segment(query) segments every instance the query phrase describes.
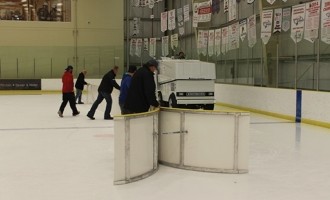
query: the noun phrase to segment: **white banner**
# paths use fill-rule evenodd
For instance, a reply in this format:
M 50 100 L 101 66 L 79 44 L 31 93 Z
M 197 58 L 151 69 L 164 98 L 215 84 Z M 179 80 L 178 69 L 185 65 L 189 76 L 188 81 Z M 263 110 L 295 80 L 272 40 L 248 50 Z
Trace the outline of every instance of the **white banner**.
M 135 18 L 137 17 L 133 18 L 132 27 L 133 25 L 132 30 L 132 36 L 138 36 L 140 32 L 140 18 Z
M 151 10 L 154 6 L 154 2 L 155 4 L 154 0 L 149 0 L 149 7 Z
M 199 3 L 194 3 L 193 6 L 193 26 L 194 28 L 198 27 L 198 11 Z
M 267 44 L 271 36 L 272 32 L 272 28 L 273 14 L 273 10 L 264 10 L 262 11 L 261 22 L 261 38 L 263 43 L 266 44 Z
M 228 27 L 228 50 L 234 50 L 239 48 L 239 24 L 238 22 L 233 24 Z
M 255 45 L 257 41 L 256 32 L 256 15 L 253 15 L 248 18 L 248 46 L 251 48 L 255 46 L 253 45 Z
M 168 36 L 164 36 L 163 38 L 162 36 L 162 56 L 165 57 L 169 54 L 169 38 Z
M 151 57 L 155 57 L 156 55 L 156 38 L 150 38 L 149 47 L 149 54 Z
M 240 30 L 240 38 L 242 42 L 244 41 L 247 35 L 247 19 L 244 19 L 239 22 Z
M 168 19 L 168 12 L 162 12 L 161 15 L 161 32 L 163 32 L 167 31 L 167 26 L 168 22 L 167 17 Z
M 201 53 L 205 56 L 207 55 L 208 39 L 209 35 L 209 31 L 207 30 L 203 30 L 202 33 L 203 37 L 202 35 L 202 43 L 201 50 L 200 54 Z
M 228 27 L 225 27 L 221 29 L 222 31 L 222 42 L 221 47 L 222 45 L 221 50 L 222 54 L 226 54 L 226 53 L 228 49 Z
M 132 5 L 136 7 L 138 7 L 140 4 L 140 0 L 132 0 Z
M 188 22 L 190 17 L 189 12 L 190 12 L 190 8 L 188 3 L 187 5 L 184 5 L 184 22 Z
M 177 10 L 173 9 L 169 11 L 168 12 L 168 30 L 174 30 L 176 27 L 176 20 L 175 22 L 176 16 L 176 11 Z
M 149 39 L 148 38 L 144 38 L 143 41 L 143 50 L 149 52 Z
M 305 4 L 301 4 L 292 7 L 292 11 L 291 28 L 291 36 L 292 40 L 296 43 L 301 41 L 303 37 L 305 20 Z
M 137 40 L 136 38 L 136 48 L 135 55 L 139 57 L 141 57 L 142 47 L 143 46 L 143 42 L 142 38 L 138 38 Z
M 177 21 L 179 30 L 179 34 L 182 35 L 184 35 L 185 30 L 184 29 L 184 25 L 183 12 L 183 8 L 178 8 L 177 11 Z
M 306 3 L 306 7 L 305 24 L 304 39 L 308 40 L 306 41 L 314 42 L 318 37 L 318 32 L 320 20 L 320 10 L 321 4 L 320 0 L 316 0 L 311 2 Z
M 171 46 L 172 50 L 174 50 L 175 51 L 178 47 L 178 34 L 172 34 L 171 37 Z
M 282 8 L 277 8 L 279 9 L 275 9 L 274 12 L 274 22 L 273 33 L 281 33 L 282 27 Z
M 198 22 L 207 22 L 211 21 L 212 9 L 212 1 L 210 0 L 208 1 L 204 1 L 206 2 L 199 3 L 198 10 Z
M 228 12 L 229 10 L 229 0 L 224 0 L 224 13 Z
M 215 31 L 213 30 L 209 30 L 208 45 L 208 54 L 209 56 L 213 56 L 214 54 L 214 47 Z
M 136 47 L 136 39 L 134 38 L 132 38 L 130 42 L 130 56 L 134 56 L 135 55 Z
M 273 3 L 277 0 L 267 0 L 268 3 L 273 4 L 275 4 Z
M 215 32 L 215 48 L 214 46 L 215 51 L 215 55 L 218 56 L 221 54 L 221 38 L 222 32 L 221 34 L 221 29 L 216 29 Z
M 321 16 L 322 14 L 321 23 L 321 39 L 324 43 L 329 44 L 330 44 L 330 0 L 322 0 L 322 11 Z
M 247 3 L 250 4 L 254 2 L 254 0 L 247 0 Z
M 282 16 L 283 14 L 282 19 L 282 29 L 284 32 L 288 32 L 286 31 L 290 30 L 291 24 L 291 9 L 290 7 L 288 8 L 284 8 L 283 11 Z
M 236 20 L 237 16 L 237 4 L 236 0 L 229 0 L 229 6 L 228 19 L 229 21 Z

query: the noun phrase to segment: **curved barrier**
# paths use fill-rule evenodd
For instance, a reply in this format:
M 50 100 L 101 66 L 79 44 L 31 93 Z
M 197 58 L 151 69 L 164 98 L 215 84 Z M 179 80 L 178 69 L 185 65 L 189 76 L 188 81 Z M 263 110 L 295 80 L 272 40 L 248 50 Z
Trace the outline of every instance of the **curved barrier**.
M 159 109 L 150 112 L 128 115 L 115 116 L 114 121 L 114 147 L 115 145 L 114 154 L 114 184 L 124 184 L 143 179 L 155 173 L 158 169 L 158 121 Z
M 176 109 L 162 108 L 159 121 L 160 131 L 159 140 L 159 160 L 161 164 L 178 168 L 192 170 L 210 172 L 233 173 L 248 173 L 249 142 L 249 131 L 250 115 L 246 112 L 224 112 L 212 111 L 192 110 Z

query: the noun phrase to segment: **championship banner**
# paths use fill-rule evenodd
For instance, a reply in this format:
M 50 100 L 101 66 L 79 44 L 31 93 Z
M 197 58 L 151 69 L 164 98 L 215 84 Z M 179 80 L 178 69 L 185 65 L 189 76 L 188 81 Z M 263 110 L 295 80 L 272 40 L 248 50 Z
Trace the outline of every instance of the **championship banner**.
M 151 57 L 155 57 L 156 55 L 156 38 L 150 38 L 149 47 L 149 54 Z
M 244 41 L 247 35 L 247 19 L 244 19 L 239 22 L 240 38 L 242 42 Z
M 140 6 L 143 7 L 145 6 L 145 0 L 140 0 Z
M 330 0 L 322 0 L 322 8 L 321 17 L 322 15 L 321 22 L 321 39 L 324 43 L 329 44 L 330 44 Z
M 193 6 L 193 26 L 194 28 L 198 27 L 198 11 L 199 3 L 194 3 Z
M 228 19 L 230 21 L 232 21 L 237 19 L 237 1 L 235 0 L 229 0 L 229 4 Z
M 239 48 L 239 23 L 237 23 L 239 22 L 235 23 L 229 26 L 228 31 L 229 31 L 228 38 L 228 45 L 229 45 L 228 49 L 230 50 L 234 50 Z
M 167 25 L 168 21 L 167 23 L 168 13 L 166 12 L 162 12 L 161 15 L 161 32 L 163 32 L 167 31 Z
M 200 54 L 202 50 L 201 51 L 203 44 L 203 31 L 202 30 L 198 30 L 197 43 L 197 53 Z
M 149 0 L 149 8 L 152 9 L 153 8 L 155 3 L 154 0 Z
M 292 11 L 291 28 L 291 36 L 292 40 L 296 43 L 301 41 L 303 37 L 305 20 L 305 4 L 300 4 L 302 5 L 297 5 L 292 7 Z
M 262 10 L 261 23 L 261 38 L 263 43 L 266 44 L 267 44 L 271 36 L 272 32 L 272 26 L 273 14 L 273 10 L 264 10 L 263 12 Z
M 134 38 L 132 38 L 130 42 L 130 56 L 134 56 L 135 55 L 136 47 L 136 39 Z
M 175 51 L 178 47 L 178 34 L 172 34 L 171 37 L 171 46 L 172 50 L 174 50 Z
M 198 11 L 198 22 L 207 22 L 211 21 L 212 9 L 212 4 L 211 0 L 207 1 L 204 2 L 200 3 L 199 2 Z
M 251 48 L 255 46 L 253 45 L 255 45 L 257 41 L 256 32 L 256 15 L 253 15 L 248 18 L 248 46 Z
M 218 56 L 221 54 L 221 38 L 222 32 L 221 34 L 221 29 L 216 29 L 215 32 L 215 48 L 214 46 L 215 51 L 215 55 Z
M 135 54 L 136 56 L 141 57 L 142 47 L 143 43 L 142 45 L 143 42 L 142 38 L 138 38 L 137 40 L 136 38 L 136 49 Z
M 148 51 L 149 53 L 149 39 L 148 38 L 144 38 L 143 41 L 143 49 L 144 51 Z
M 220 9 L 220 0 L 212 0 L 212 14 L 219 13 Z
M 224 0 L 224 13 L 228 12 L 229 10 L 229 0 Z
M 282 29 L 284 32 L 288 32 L 286 31 L 290 30 L 291 24 L 291 8 L 289 7 L 290 8 L 285 8 L 283 9 L 282 18 Z
M 271 5 L 275 3 L 274 2 L 277 0 L 267 0 L 267 2 L 271 4 Z
M 185 4 L 183 10 L 184 8 L 184 22 L 188 22 L 190 18 L 189 11 L 190 13 L 190 8 L 188 3 L 186 6 Z
M 132 30 L 132 36 L 138 36 L 140 32 L 139 28 L 140 30 L 140 18 L 135 18 L 137 17 L 133 18 L 133 22 L 131 23 L 133 23 L 132 27 L 133 25 Z
M 213 30 L 209 30 L 208 43 L 208 54 L 209 56 L 213 56 L 214 54 L 214 47 L 215 31 Z
M 169 54 L 169 38 L 168 36 L 164 36 L 163 38 L 162 36 L 162 56 L 165 57 Z
M 209 31 L 207 30 L 203 30 L 202 33 L 202 45 L 200 49 L 201 50 L 200 53 L 201 53 L 205 56 L 207 55 L 208 39 L 209 35 Z
M 139 7 L 140 3 L 140 0 L 132 0 L 132 5 L 136 7 Z
M 305 4 L 307 5 L 306 6 L 305 25 L 304 35 L 304 39 L 313 43 L 318 37 L 318 32 L 320 20 L 320 10 L 321 4 L 320 0 L 316 0 Z
M 247 0 L 248 5 L 249 4 L 251 4 L 255 1 L 253 0 Z
M 279 9 L 275 9 L 274 12 L 274 24 L 273 33 L 281 33 L 282 27 L 282 8 L 277 8 Z
M 221 29 L 222 31 L 222 37 L 221 41 L 222 39 L 222 42 L 221 46 L 222 44 L 221 50 L 222 54 L 226 54 L 227 50 L 228 40 L 228 27 L 225 27 Z
M 182 35 L 184 35 L 185 30 L 184 29 L 184 25 L 183 12 L 183 8 L 178 8 L 177 11 L 177 21 L 179 30 L 179 34 Z
M 176 27 L 176 23 L 175 18 L 176 20 L 176 13 L 175 15 L 176 10 L 175 9 L 171 9 L 173 10 L 168 11 L 168 30 L 174 30 Z

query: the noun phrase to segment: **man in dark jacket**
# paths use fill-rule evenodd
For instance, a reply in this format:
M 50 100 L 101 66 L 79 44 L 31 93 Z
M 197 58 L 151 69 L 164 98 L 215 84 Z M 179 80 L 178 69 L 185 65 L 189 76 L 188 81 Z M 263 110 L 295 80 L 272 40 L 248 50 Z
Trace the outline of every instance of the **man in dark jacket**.
M 104 75 L 98 89 L 98 96 L 96 100 L 93 104 L 90 110 L 87 115 L 90 119 L 95 120 L 94 115 L 97 108 L 100 103 L 105 99 L 107 103 L 106 108 L 104 114 L 104 119 L 106 120 L 110 120 L 114 119 L 110 115 L 112 104 L 112 99 L 111 94 L 113 90 L 113 86 L 114 87 L 120 91 L 120 87 L 115 80 L 115 77 L 118 72 L 119 68 L 118 66 L 114 66 L 114 68 Z
M 73 114 L 72 112 L 73 117 L 74 116 L 78 115 L 80 112 L 77 110 L 75 101 L 74 88 L 74 84 L 72 70 L 73 72 L 73 67 L 69 65 L 65 70 L 65 71 L 62 77 L 62 84 L 63 82 L 62 91 L 62 102 L 58 112 L 59 117 L 63 117 L 63 113 L 66 106 L 69 101 Z
M 79 74 L 75 84 L 76 91 L 76 95 L 75 99 L 76 101 L 78 100 L 77 104 L 84 104 L 81 100 L 82 94 L 83 88 L 84 90 L 84 85 L 85 85 L 89 84 L 85 81 L 85 76 L 87 72 L 88 71 L 84 70 L 80 73 Z
M 136 113 L 147 112 L 151 106 L 155 107 L 159 107 L 159 104 L 156 98 L 155 92 L 156 88 L 154 78 L 154 73 L 157 68 L 158 64 L 157 60 L 150 60 L 142 66 L 144 67 L 139 68 L 136 72 L 132 78 L 130 88 L 129 88 L 126 100 L 124 107 L 128 112 L 124 114 Z
M 121 110 L 121 114 L 127 113 L 126 112 L 124 106 L 127 96 L 128 90 L 130 86 L 132 77 L 136 71 L 137 69 L 138 68 L 134 65 L 130 65 L 128 70 L 123 76 L 120 87 L 119 104 Z

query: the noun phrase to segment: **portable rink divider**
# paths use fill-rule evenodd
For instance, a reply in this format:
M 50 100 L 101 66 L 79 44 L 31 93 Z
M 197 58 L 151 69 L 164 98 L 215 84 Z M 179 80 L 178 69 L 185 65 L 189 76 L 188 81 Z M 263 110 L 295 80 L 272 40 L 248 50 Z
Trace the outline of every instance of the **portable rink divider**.
M 249 142 L 249 134 L 250 114 L 247 112 L 233 112 L 213 111 L 161 108 L 161 109 L 145 113 L 116 116 L 114 121 L 115 139 L 115 143 L 114 184 L 124 184 L 143 179 L 155 173 L 158 169 L 158 163 L 168 166 L 182 169 L 206 172 L 228 173 L 239 174 L 248 172 Z

